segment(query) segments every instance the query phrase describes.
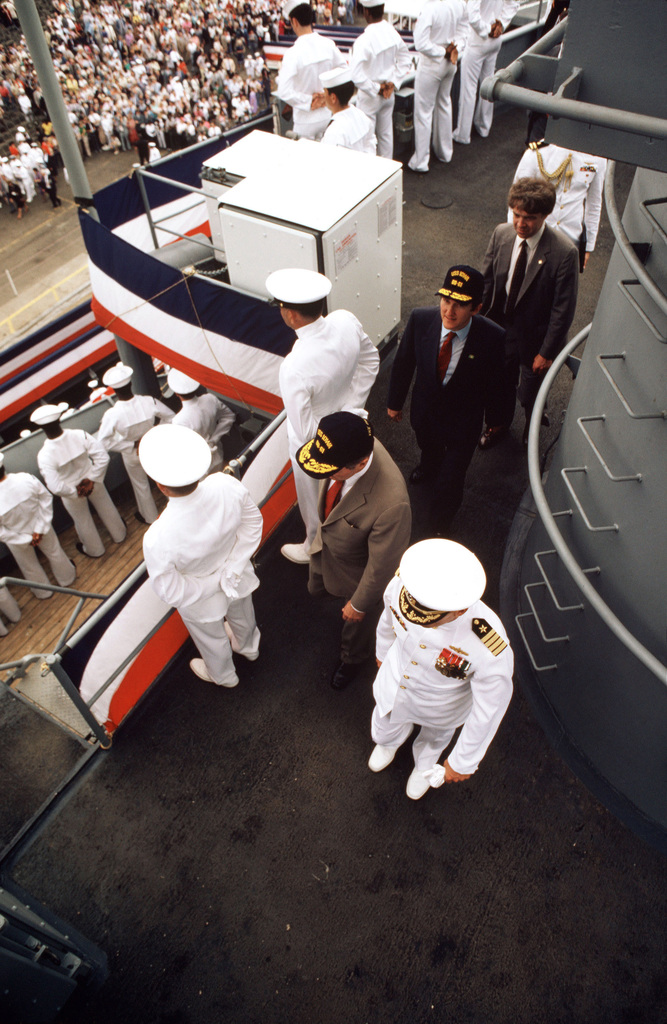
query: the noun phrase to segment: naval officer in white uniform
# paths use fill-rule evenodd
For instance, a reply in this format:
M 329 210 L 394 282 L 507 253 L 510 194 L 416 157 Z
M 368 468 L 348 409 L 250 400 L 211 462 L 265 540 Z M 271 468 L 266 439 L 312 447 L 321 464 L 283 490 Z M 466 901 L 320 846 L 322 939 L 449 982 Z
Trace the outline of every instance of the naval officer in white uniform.
M 309 3 L 298 0 L 287 0 L 283 8 L 283 16 L 290 24 L 297 38 L 293 46 L 285 52 L 276 81 L 276 91 L 279 98 L 292 107 L 295 133 L 299 136 L 319 142 L 332 116 L 325 105 L 319 78 L 320 73 L 335 67 L 343 67 L 347 62 L 332 40 L 313 31 L 314 13 Z
M 63 587 L 71 586 L 76 577 L 76 568 L 65 553 L 52 526 L 53 512 L 53 497 L 35 475 L 26 472 L 6 473 L 3 456 L 0 452 L 0 540 L 7 545 L 25 579 L 32 582 L 51 583 L 37 558 L 36 549 L 40 549 L 48 560 L 57 583 Z M 36 598 L 44 599 L 52 597 L 52 591 L 40 589 L 31 589 Z
M 231 651 L 253 661 L 258 657 L 260 637 L 253 608 L 252 592 L 260 585 L 250 560 L 261 540 L 263 522 L 261 513 L 242 484 L 231 476 L 217 472 L 204 478 L 210 466 L 211 454 L 208 444 L 197 432 L 181 426 L 166 425 L 155 427 L 144 436 L 138 449 L 143 468 L 169 499 L 166 509 L 144 535 L 143 550 L 151 585 L 161 600 L 177 609 L 202 657 L 190 661 L 191 670 L 202 680 L 230 688 L 239 684 Z
M 350 104 L 355 88 L 349 68 L 330 70 L 320 75 L 320 82 L 324 91 L 325 103 L 332 115 L 332 119 L 322 138 L 322 144 L 338 146 L 376 156 L 376 140 L 372 120 L 357 107 Z
M 103 377 L 103 385 L 114 388 L 118 401 L 104 413 L 96 436 L 107 451 L 115 451 L 120 453 L 135 496 L 138 510 L 134 516 L 141 522 L 149 524 L 156 520 L 158 514 L 148 478 L 142 468 L 137 453 L 138 442 L 157 421 L 169 423 L 175 414 L 162 402 L 150 395 L 134 395 L 131 388 L 132 368 L 120 362 L 107 370 Z
M 375 701 L 371 730 L 375 746 L 368 764 L 375 773 L 387 767 L 416 725 L 422 726 L 413 744 L 414 767 L 405 790 L 411 799 L 420 799 L 431 785 L 463 781 L 476 771 L 505 713 L 512 694 L 513 655 L 501 622 L 492 610 L 480 600 L 487 582 L 483 568 L 472 552 L 455 542 L 434 538 L 414 545 L 405 552 L 397 574 L 385 591 L 384 608 L 377 631 L 376 656 L 379 667 L 373 690 Z M 436 763 L 460 725 L 464 727 L 443 766 Z
M 64 402 L 57 405 L 43 405 L 33 412 L 30 419 L 44 429 L 47 439 L 37 456 L 38 466 L 47 486 L 52 493 L 61 497 L 64 506 L 72 518 L 79 540 L 76 549 L 89 557 L 101 557 L 105 549 L 89 508 L 89 502 L 93 505 L 115 544 L 122 542 L 126 536 L 126 527 L 103 483 L 110 457 L 102 444 L 82 429 L 61 429 L 60 418 L 69 406 Z
M 377 140 L 377 155 L 389 159 L 393 158 L 393 124 L 394 92 L 412 69 L 412 57 L 403 39 L 393 26 L 383 18 L 384 10 L 384 0 L 366 0 L 362 7 L 366 28 L 353 44 L 350 62 L 352 78 L 358 90 L 356 106 L 371 119 Z
M 570 150 L 543 141 L 530 143 L 518 166 L 514 181 L 524 177 L 539 178 L 551 182 L 556 190 L 556 201 L 552 212 L 546 218 L 546 224 L 561 231 L 570 238 L 579 249 L 580 259 L 580 272 L 584 270 L 595 247 L 599 226 L 607 163 L 605 158 Z M 509 210 L 508 221 L 512 223 L 512 212 Z
M 408 164 L 409 169 L 418 173 L 426 173 L 429 168 L 431 144 L 438 161 L 449 162 L 453 153 L 451 91 L 459 58 L 463 55 L 468 32 L 467 6 L 464 0 L 428 0 L 420 11 L 414 30 L 414 44 L 420 55 L 415 78 L 414 117 L 415 151 Z
M 319 523 L 318 506 L 319 483 L 299 470 L 296 458 L 297 451 L 316 434 L 319 420 L 335 411 L 362 411 L 379 368 L 379 354 L 357 318 L 348 310 L 336 310 L 323 317 L 324 301 L 333 286 L 327 277 L 314 271 L 297 269 L 284 269 L 269 275 L 265 286 L 279 308 L 284 322 L 295 331 L 297 337 L 292 350 L 282 362 L 279 373 L 279 387 L 287 415 L 288 446 L 293 469 L 299 509 L 306 528 L 306 540 L 300 544 L 285 544 L 281 550 L 284 556 L 294 562 L 308 564 L 310 547 L 315 537 Z
M 453 137 L 454 142 L 461 144 L 470 144 L 472 123 L 481 137 L 488 137 L 493 119 L 494 103 L 477 96 L 478 84 L 494 73 L 502 35 L 508 28 L 519 6 L 518 0 L 468 0 L 467 9 L 470 28 L 465 51 L 460 62 L 460 88 L 457 127 Z
M 209 472 L 215 472 L 222 468 L 223 460 L 222 437 L 229 432 L 235 421 L 235 413 L 216 396 L 204 390 L 198 382 L 181 371 L 173 368 L 169 372 L 167 378 L 168 385 L 181 400 L 182 408 L 173 418 L 173 423 L 194 430 L 206 440 L 210 448 L 212 457 Z

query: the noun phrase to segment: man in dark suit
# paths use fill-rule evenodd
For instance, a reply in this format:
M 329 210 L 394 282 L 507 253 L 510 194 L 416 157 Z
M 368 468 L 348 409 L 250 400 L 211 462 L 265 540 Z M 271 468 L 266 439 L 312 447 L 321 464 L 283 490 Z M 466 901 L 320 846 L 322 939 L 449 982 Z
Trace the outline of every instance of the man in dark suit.
M 506 330 L 506 388 L 507 404 L 498 423 L 487 427 L 479 442 L 481 448 L 490 448 L 508 431 L 514 415 L 514 389 L 518 381 L 518 397 L 526 413 L 525 442 L 532 408 L 544 374 L 565 343 L 575 312 L 579 273 L 579 256 L 576 247 L 565 235 L 545 223 L 555 204 L 556 190 L 550 182 L 533 178 L 521 178 L 514 182 L 509 192 L 508 203 L 513 215 L 513 224 L 499 224 L 493 232 L 484 261 L 484 290 L 482 304 L 483 313 Z
M 410 419 L 421 453 L 421 461 L 411 474 L 411 483 L 429 482 L 431 498 L 430 530 L 434 533 L 446 533 L 462 499 L 465 476 L 486 417 L 486 423 L 494 426 L 501 422 L 500 413 L 506 403 L 502 397 L 504 349 L 504 331 L 478 314 L 481 307 L 483 278 L 480 272 L 466 265 L 451 267 L 439 292 L 441 307 L 417 308 L 411 314 L 393 363 L 388 396 L 388 416 L 395 421 L 402 419 L 402 409 L 416 370 L 416 378 L 411 401 Z
M 410 541 L 411 513 L 406 486 L 402 474 L 380 442 L 375 440 L 369 422 L 351 412 L 338 412 L 321 418 L 316 435 L 298 450 L 296 458 L 299 468 L 310 477 L 321 480 L 318 507 L 320 524 L 310 550 L 309 592 L 314 596 L 328 594 L 344 599 L 340 662 L 331 680 L 334 689 L 343 689 L 357 674 L 362 664 L 374 657 L 375 631 L 382 608 L 383 593 Z

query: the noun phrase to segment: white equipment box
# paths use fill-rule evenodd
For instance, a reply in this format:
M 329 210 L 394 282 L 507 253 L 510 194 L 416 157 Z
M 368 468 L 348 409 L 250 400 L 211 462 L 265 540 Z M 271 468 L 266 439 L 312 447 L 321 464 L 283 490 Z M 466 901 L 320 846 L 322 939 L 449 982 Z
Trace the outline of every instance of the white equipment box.
M 402 165 L 393 161 L 307 140 L 295 142 L 255 131 L 219 155 L 227 173 L 237 173 L 241 180 L 224 191 L 218 200 L 222 240 L 232 286 L 267 299 L 265 280 L 271 272 L 293 266 L 319 271 L 329 277 L 333 285 L 327 309 L 346 308 L 356 314 L 376 346 L 392 332 L 400 320 L 402 256 Z

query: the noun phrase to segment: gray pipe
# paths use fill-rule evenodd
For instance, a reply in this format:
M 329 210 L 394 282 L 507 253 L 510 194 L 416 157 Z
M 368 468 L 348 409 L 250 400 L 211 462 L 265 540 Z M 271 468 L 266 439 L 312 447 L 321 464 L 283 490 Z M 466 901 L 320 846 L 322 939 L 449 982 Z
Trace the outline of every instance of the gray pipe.
M 42 90 L 49 114 L 68 175 L 75 200 L 88 208 L 90 215 L 99 220 L 97 213 L 93 205 L 93 197 L 84 167 L 83 160 L 69 120 L 60 84 L 57 78 L 46 40 L 35 5 L 33 0 L 15 0 L 15 7 Z

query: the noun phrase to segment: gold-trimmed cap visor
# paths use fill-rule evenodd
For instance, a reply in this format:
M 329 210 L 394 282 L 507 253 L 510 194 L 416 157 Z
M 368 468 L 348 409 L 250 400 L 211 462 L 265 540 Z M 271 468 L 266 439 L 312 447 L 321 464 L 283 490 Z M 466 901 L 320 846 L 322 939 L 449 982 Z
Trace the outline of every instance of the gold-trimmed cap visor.
M 448 614 L 448 611 L 430 609 L 420 605 L 403 585 L 399 595 L 399 607 L 401 612 L 407 620 L 412 623 L 424 626 L 429 626 L 434 624 Z

